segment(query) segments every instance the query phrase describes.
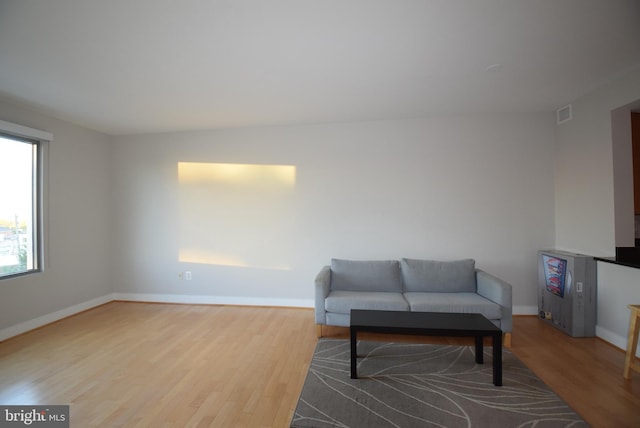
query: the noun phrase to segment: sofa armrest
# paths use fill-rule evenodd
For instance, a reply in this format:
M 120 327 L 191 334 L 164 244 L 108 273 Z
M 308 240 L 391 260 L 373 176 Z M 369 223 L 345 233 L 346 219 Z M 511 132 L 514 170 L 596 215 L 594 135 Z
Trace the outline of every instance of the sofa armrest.
M 479 269 L 476 269 L 477 293 L 482 296 L 500 305 L 502 310 L 501 329 L 506 333 L 512 333 L 512 286 L 508 283 Z
M 326 324 L 325 298 L 329 295 L 331 278 L 331 271 L 330 266 L 324 266 L 317 275 L 315 279 L 315 299 L 314 303 L 315 311 L 315 320 L 316 324 Z

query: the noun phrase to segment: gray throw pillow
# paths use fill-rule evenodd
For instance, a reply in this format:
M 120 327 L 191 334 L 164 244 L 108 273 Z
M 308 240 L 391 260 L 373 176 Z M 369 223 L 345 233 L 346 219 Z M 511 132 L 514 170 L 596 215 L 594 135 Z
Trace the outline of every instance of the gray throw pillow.
M 402 292 L 402 285 L 399 262 L 395 260 L 367 261 L 361 261 L 337 259 L 331 259 L 331 289 L 343 291 L 362 291 L 385 292 Z
M 475 260 L 469 259 L 450 261 L 418 260 L 406 258 L 401 260 L 401 267 L 404 284 L 404 291 L 409 292 L 476 292 L 475 265 Z

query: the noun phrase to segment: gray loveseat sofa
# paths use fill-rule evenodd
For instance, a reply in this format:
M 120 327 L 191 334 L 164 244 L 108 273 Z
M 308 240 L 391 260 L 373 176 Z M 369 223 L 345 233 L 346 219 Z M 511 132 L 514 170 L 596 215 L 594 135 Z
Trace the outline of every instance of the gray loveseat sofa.
M 481 313 L 501 329 L 505 335 L 505 345 L 509 347 L 512 328 L 512 289 L 511 285 L 477 268 L 473 259 L 450 261 L 405 259 L 399 260 L 386 260 L 364 261 L 332 259 L 330 266 L 324 266 L 315 278 L 315 320 L 318 327 L 318 336 L 322 337 L 322 325 L 349 326 L 350 313 L 351 309 L 369 309 L 403 311 L 470 313 Z

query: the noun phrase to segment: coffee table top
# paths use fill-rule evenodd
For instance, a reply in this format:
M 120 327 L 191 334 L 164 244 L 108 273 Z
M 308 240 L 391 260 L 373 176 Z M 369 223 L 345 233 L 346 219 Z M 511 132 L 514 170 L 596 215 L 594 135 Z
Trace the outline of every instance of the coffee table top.
M 397 311 L 365 310 L 351 310 L 350 321 L 350 326 L 369 330 L 390 328 L 395 329 L 438 330 L 452 332 L 479 332 L 494 333 L 501 332 L 500 328 L 495 325 L 481 314 L 471 313 L 452 313 Z

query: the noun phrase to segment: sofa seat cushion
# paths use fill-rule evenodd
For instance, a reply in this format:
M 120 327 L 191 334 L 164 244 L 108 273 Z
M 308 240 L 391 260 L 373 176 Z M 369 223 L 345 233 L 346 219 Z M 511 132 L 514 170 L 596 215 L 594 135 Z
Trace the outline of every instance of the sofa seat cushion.
M 420 312 L 441 312 L 464 313 L 480 313 L 490 320 L 501 319 L 502 315 L 501 306 L 475 293 L 438 293 L 406 292 L 403 297 L 409 302 L 411 311 Z
M 336 259 L 331 259 L 331 290 L 349 291 L 382 292 L 402 292 L 402 281 L 399 262 L 395 260 L 363 261 Z
M 404 292 L 476 292 L 475 261 L 472 259 L 467 259 L 451 261 L 419 260 L 405 258 L 401 260 L 401 268 L 404 284 Z
M 387 310 L 394 311 L 409 311 L 409 305 L 401 293 L 381 292 L 369 292 L 365 293 L 361 292 L 345 291 L 331 291 L 325 301 L 325 307 L 326 311 L 335 313 L 350 314 L 351 309 Z

